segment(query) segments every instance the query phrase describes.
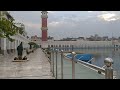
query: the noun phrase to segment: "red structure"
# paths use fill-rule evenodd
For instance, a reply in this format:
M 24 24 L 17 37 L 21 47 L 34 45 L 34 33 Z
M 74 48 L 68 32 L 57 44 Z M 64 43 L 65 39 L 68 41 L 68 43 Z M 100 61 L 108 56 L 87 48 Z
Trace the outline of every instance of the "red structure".
M 42 41 L 47 41 L 47 29 L 48 31 L 47 24 L 47 20 L 48 16 L 47 13 L 49 12 L 45 11 L 40 12 L 43 14 L 41 15 L 42 21 L 42 28 L 41 26 L 42 33 Z

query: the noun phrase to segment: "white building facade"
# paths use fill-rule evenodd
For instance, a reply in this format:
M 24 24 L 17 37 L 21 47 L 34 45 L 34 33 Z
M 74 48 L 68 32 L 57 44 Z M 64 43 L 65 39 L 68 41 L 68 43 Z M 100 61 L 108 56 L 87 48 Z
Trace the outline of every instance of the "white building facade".
M 78 40 L 76 41 L 48 41 L 48 47 L 59 48 L 110 48 L 114 47 L 114 44 L 113 46 L 112 41 L 86 41 L 82 40 Z
M 10 41 L 6 38 L 0 38 L 0 54 L 6 55 L 7 54 L 15 53 L 18 45 L 22 42 L 23 42 L 23 47 L 24 49 L 29 48 L 29 44 L 28 44 L 30 41 L 31 40 L 27 38 L 27 33 L 26 32 L 22 34 L 20 34 L 19 31 L 16 35 L 12 36 L 9 36 L 13 39 L 15 40 L 12 42 Z M 0 11 L 0 13 L 4 14 L 2 13 L 6 12 L 8 15 L 9 13 L 5 11 L 4 11 Z M 6 14 L 5 13 L 3 17 L 7 18 Z

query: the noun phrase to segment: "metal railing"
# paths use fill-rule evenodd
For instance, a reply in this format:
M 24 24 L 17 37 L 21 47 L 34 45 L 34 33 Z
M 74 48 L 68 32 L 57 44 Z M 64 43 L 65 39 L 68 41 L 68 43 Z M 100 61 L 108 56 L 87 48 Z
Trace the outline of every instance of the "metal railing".
M 110 58 L 105 58 L 104 63 L 105 64 L 104 67 L 105 68 L 97 66 L 89 63 L 87 62 L 83 62 L 85 61 L 75 59 L 75 57 L 76 53 L 74 52 L 70 53 L 72 54 L 72 59 L 68 59 L 72 61 L 72 79 L 75 79 L 75 63 L 77 63 L 92 69 L 93 70 L 98 72 L 98 74 L 99 74 L 103 73 L 101 74 L 105 75 L 105 79 L 113 79 L 113 67 L 112 69 L 113 60 Z M 64 51 L 63 50 L 59 51 L 57 49 L 55 50 L 51 50 L 51 54 L 50 55 L 52 56 L 49 56 L 54 58 L 50 58 L 51 60 L 50 59 L 51 63 L 51 71 L 53 74 L 53 78 L 54 76 L 57 80 L 58 78 L 58 67 L 57 64 L 58 66 L 57 57 L 59 53 L 61 56 L 61 79 L 65 78 L 62 76 L 64 75 L 63 70 L 64 69 L 63 66 L 63 59 L 65 56 L 64 55 Z M 57 60 L 55 61 L 56 63 L 55 65 L 54 63 L 54 59 L 55 59 Z M 54 69 L 55 67 L 56 71 Z M 55 54 L 55 58 L 54 57 Z M 55 66 L 56 65 L 56 68 Z

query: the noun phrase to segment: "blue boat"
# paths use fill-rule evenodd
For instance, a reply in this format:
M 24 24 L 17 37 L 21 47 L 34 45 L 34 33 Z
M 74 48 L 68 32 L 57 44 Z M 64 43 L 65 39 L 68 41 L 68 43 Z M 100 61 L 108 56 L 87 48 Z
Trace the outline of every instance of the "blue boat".
M 93 59 L 93 55 L 91 54 L 76 54 L 75 57 L 75 59 L 79 61 L 80 60 L 87 62 L 88 62 Z M 71 59 L 72 58 L 72 54 L 67 54 L 66 57 Z

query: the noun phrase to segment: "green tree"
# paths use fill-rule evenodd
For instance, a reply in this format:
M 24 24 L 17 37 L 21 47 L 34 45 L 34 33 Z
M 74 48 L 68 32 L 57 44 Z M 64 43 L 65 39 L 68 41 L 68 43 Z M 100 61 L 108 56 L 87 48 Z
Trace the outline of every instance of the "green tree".
M 0 37 L 4 38 L 8 38 L 11 42 L 12 41 L 14 40 L 11 38 L 9 37 L 15 35 L 17 33 L 18 29 L 13 23 L 13 21 L 10 21 L 4 18 L 3 17 L 0 21 Z
M 22 35 L 23 31 L 22 28 L 17 27 L 14 22 L 14 19 L 13 18 L 9 19 L 7 19 L 3 17 L 2 16 L 0 12 L 0 38 L 8 38 L 11 42 L 15 40 L 9 37 L 15 35 L 16 35 L 18 31 L 19 30 Z
M 21 34 L 25 33 L 24 32 L 22 27 L 19 27 L 19 33 Z
M 28 44 L 30 45 L 30 48 L 31 50 L 33 45 L 33 48 L 38 48 L 39 46 L 39 45 L 33 42 L 29 42 Z

